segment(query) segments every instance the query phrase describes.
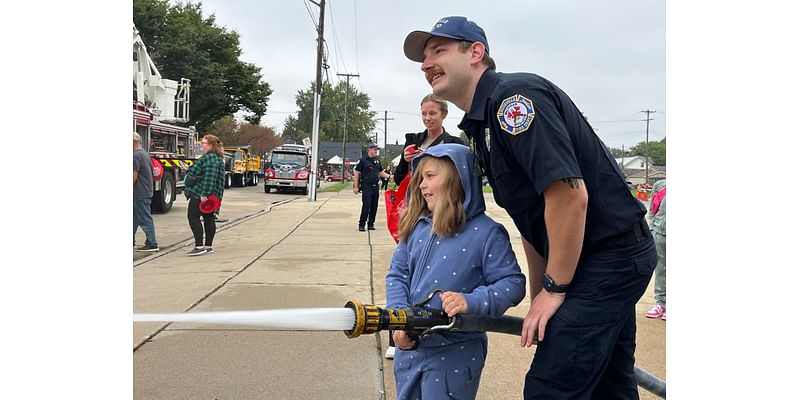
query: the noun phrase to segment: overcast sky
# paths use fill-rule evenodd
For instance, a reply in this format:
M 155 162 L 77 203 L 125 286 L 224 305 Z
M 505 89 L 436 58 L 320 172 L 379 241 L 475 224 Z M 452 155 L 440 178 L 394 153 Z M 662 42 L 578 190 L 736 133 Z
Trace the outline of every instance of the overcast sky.
M 388 142 L 402 141 L 403 133 L 424 130 L 419 114 L 419 100 L 431 90 L 417 64 L 405 58 L 402 47 L 405 36 L 412 30 L 429 30 L 440 17 L 463 14 L 486 30 L 491 54 L 501 72 L 534 72 L 552 81 L 568 94 L 590 121 L 600 136 L 609 147 L 629 147 L 645 140 L 646 128 L 644 110 L 651 109 L 650 140 L 660 140 L 666 136 L 665 29 L 665 2 L 634 0 L 599 1 L 595 0 L 565 1 L 387 1 L 327 0 L 325 23 L 329 79 L 335 83 L 344 78 L 336 74 L 359 74 L 350 83 L 371 97 L 371 108 L 381 119 L 388 110 Z M 316 36 L 314 21 L 318 20 L 319 8 L 306 0 L 267 1 L 255 0 L 206 0 L 201 3 L 205 14 L 216 14 L 217 24 L 238 32 L 243 53 L 241 59 L 261 67 L 264 78 L 273 89 L 263 123 L 281 132 L 286 117 L 296 113 L 295 96 L 299 90 L 306 90 L 315 78 Z M 463 113 L 452 104 L 444 127 L 455 134 Z M 384 139 L 384 121 L 378 121 L 376 129 L 382 147 Z

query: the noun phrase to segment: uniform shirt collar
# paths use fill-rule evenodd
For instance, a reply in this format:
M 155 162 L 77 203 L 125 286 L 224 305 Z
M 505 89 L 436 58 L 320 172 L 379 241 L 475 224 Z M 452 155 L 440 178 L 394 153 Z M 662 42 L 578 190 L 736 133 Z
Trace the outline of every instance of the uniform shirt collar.
M 497 72 L 488 68 L 484 72 L 478 82 L 470 109 L 464 116 L 458 126 L 463 130 L 467 120 L 483 121 L 485 117 L 485 107 L 490 95 L 500 80 Z

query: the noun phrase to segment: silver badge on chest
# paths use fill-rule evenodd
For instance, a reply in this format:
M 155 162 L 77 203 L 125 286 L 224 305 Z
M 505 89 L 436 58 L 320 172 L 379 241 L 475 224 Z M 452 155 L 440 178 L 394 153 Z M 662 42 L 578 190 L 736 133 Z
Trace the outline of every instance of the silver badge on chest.
M 487 152 L 490 151 L 490 137 L 491 137 L 489 128 L 485 128 L 485 143 L 487 151 Z

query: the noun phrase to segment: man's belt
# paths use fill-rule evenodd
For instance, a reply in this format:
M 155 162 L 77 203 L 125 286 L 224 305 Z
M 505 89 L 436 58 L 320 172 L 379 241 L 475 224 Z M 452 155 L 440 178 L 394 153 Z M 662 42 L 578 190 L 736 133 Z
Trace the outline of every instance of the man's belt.
M 604 239 L 591 246 L 592 251 L 601 251 L 616 248 L 628 247 L 648 238 L 649 236 L 649 228 L 645 220 L 642 219 L 631 227 L 629 231 L 625 233 Z

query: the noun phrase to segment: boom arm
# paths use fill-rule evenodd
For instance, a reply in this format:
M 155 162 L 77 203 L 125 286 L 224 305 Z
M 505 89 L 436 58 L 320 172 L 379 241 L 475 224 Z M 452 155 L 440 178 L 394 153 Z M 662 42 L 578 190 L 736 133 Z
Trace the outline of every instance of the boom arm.
M 159 121 L 171 123 L 180 122 L 189 122 L 189 103 L 190 79 L 181 78 L 180 82 L 163 78 L 149 55 L 138 30 L 134 24 L 133 29 L 133 81 L 135 92 L 134 100 L 146 105 Z

